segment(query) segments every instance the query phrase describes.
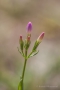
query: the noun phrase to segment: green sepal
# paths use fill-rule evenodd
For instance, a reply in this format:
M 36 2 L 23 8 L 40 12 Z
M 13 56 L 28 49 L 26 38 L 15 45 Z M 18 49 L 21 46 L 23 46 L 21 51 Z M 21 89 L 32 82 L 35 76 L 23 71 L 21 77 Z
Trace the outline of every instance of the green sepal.
M 25 39 L 24 47 L 27 51 L 31 43 L 29 40 L 29 42 L 26 40 Z
M 33 47 L 32 51 L 35 51 L 40 43 L 37 41 L 36 41 Z

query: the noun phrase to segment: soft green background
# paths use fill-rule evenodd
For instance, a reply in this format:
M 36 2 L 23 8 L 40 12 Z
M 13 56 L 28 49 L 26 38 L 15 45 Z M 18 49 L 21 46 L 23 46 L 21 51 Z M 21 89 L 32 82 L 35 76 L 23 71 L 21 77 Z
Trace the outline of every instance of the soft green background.
M 29 21 L 31 21 L 33 25 L 33 29 L 31 33 L 31 46 L 29 50 L 29 52 L 30 52 L 35 41 L 43 30 L 45 32 L 45 36 L 42 43 L 40 44 L 38 48 L 39 52 L 36 56 L 29 59 L 27 63 L 25 75 L 24 82 L 24 90 L 60 90 L 60 0 L 0 0 L 0 90 L 17 90 L 18 85 L 22 71 L 24 61 L 23 57 L 19 54 L 17 48 L 19 45 L 19 36 L 22 35 L 23 35 L 23 39 L 25 39 L 27 33 L 26 32 L 26 26 Z

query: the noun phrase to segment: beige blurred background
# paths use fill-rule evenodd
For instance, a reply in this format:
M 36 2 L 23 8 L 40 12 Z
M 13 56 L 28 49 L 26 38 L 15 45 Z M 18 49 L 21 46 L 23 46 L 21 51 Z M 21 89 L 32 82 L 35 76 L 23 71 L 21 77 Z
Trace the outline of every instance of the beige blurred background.
M 60 0 L 0 0 L 0 90 L 17 90 L 18 85 L 22 71 L 24 60 L 22 56 L 19 53 L 17 49 L 18 46 L 19 48 L 19 36 L 22 35 L 23 35 L 23 39 L 25 39 L 27 33 L 26 32 L 26 26 L 29 21 L 31 21 L 33 25 L 33 29 L 31 33 L 32 37 L 31 38 L 31 46 L 29 50 L 29 52 L 30 52 L 32 48 L 35 41 L 42 31 L 46 32 L 45 33 L 45 36 L 42 43 L 40 44 L 38 48 L 39 52 L 36 56 L 29 59 L 27 63 L 25 75 L 24 84 L 24 90 L 60 90 Z

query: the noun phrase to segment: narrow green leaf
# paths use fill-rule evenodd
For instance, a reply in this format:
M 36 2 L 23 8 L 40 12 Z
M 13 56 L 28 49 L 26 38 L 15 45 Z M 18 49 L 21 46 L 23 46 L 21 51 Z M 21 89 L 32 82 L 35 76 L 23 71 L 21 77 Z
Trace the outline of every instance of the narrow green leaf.
M 21 52 L 17 46 L 17 48 L 19 53 L 24 57 L 26 56 L 23 55 L 25 54 Z
M 37 51 L 35 51 L 31 53 L 28 57 L 29 58 L 36 55 L 37 53 L 38 55 L 39 50 Z
M 18 90 L 22 90 L 22 80 L 21 78 L 19 85 L 18 86 Z

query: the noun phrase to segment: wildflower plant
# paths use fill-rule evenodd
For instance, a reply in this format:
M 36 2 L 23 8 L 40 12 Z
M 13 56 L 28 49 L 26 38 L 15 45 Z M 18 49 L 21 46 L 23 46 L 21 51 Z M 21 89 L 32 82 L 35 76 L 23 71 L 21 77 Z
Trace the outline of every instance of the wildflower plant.
M 27 25 L 27 29 L 26 27 L 27 31 L 27 36 L 25 40 L 24 41 L 22 35 L 20 35 L 19 42 L 20 47 L 18 49 L 19 53 L 23 56 L 25 60 L 24 59 L 24 64 L 22 74 L 20 78 L 20 81 L 18 86 L 18 90 L 24 90 L 23 85 L 24 76 L 25 72 L 26 65 L 28 58 L 29 58 L 36 55 L 37 53 L 38 55 L 39 50 L 38 52 L 37 48 L 41 42 L 43 38 L 45 33 L 43 32 L 41 33 L 35 42 L 33 47 L 29 55 L 28 54 L 28 50 L 30 46 L 31 42 L 31 35 L 32 27 L 32 23 L 30 21 Z

